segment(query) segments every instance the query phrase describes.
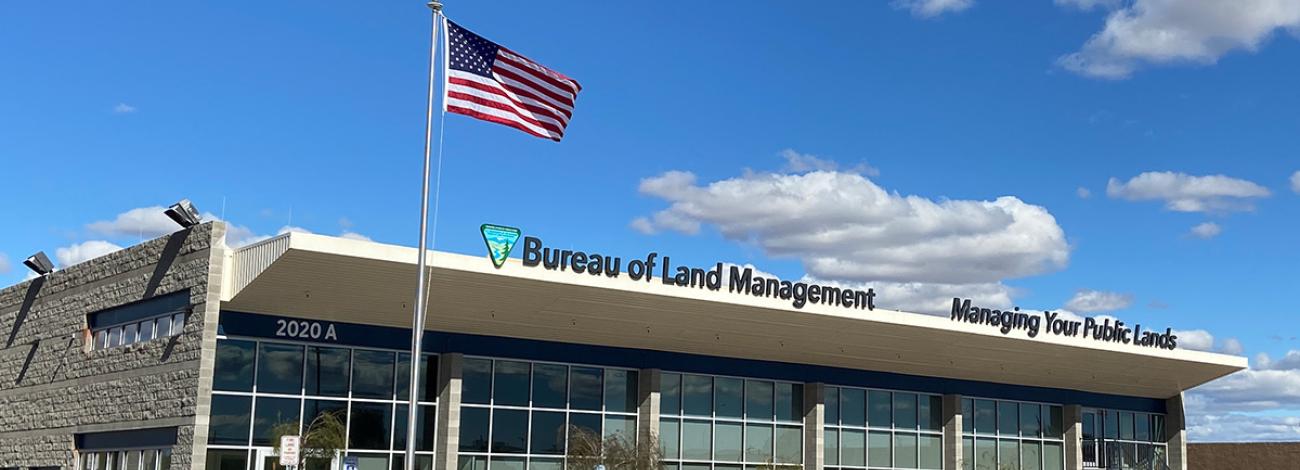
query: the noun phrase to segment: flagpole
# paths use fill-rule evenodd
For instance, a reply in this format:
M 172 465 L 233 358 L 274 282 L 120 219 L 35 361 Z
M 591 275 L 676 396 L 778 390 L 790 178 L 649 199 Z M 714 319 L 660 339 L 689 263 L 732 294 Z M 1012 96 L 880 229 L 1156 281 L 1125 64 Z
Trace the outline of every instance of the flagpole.
M 427 282 L 427 244 L 429 191 L 435 85 L 438 62 L 437 58 L 438 38 L 442 5 L 440 0 L 430 0 L 427 5 L 432 11 L 432 27 L 429 66 L 428 97 L 426 111 L 426 130 L 424 154 L 418 261 L 418 281 L 411 332 L 412 336 L 410 358 L 410 376 L 405 459 L 405 470 L 416 470 L 415 451 L 417 444 L 417 425 L 420 378 L 420 366 L 422 355 L 422 341 L 426 316 Z

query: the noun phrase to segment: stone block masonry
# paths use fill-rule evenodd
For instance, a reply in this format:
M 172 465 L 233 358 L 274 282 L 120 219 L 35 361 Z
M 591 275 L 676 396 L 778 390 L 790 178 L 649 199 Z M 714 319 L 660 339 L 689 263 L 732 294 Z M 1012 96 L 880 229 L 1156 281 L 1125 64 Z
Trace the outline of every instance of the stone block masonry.
M 211 347 L 215 342 L 221 260 L 224 255 L 224 223 L 206 223 L 0 290 L 0 467 L 46 467 L 77 468 L 76 434 L 168 427 L 177 428 L 177 440 L 172 450 L 172 469 L 202 468 L 207 429 L 207 399 L 199 391 L 211 388 Z M 188 291 L 191 305 L 181 334 L 115 348 L 93 350 L 87 322 L 88 314 L 167 294 Z

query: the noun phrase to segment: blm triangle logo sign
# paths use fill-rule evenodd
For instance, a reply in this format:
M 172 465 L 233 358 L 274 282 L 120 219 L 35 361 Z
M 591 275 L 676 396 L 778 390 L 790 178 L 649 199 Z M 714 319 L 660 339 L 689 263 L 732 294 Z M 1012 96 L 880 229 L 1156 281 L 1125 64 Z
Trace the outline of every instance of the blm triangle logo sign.
M 505 262 L 521 234 L 520 229 L 512 227 L 502 226 L 490 224 L 483 224 L 480 228 L 482 235 L 488 250 L 489 257 L 496 268 L 500 268 Z

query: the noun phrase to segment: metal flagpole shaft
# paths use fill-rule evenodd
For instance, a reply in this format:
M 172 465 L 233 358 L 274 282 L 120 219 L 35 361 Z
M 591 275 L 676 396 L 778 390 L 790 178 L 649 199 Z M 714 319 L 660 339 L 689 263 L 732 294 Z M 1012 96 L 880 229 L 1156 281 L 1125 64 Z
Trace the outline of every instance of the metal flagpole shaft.
M 407 433 L 405 457 L 405 470 L 416 470 L 415 451 L 418 444 L 417 437 L 418 398 L 420 393 L 420 368 L 423 336 L 426 314 L 427 239 L 431 144 L 436 71 L 438 66 L 437 53 L 439 27 L 442 4 L 439 0 L 432 0 L 427 4 L 433 13 L 429 68 L 429 77 L 423 173 L 418 261 L 418 282 L 412 326 L 409 396 L 407 423 Z

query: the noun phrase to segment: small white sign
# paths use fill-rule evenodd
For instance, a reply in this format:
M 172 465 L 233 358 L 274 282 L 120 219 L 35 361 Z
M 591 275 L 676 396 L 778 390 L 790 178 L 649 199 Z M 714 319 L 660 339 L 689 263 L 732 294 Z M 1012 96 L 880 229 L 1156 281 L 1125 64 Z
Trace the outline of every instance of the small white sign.
M 291 467 L 297 466 L 299 461 L 300 445 L 300 436 L 282 436 L 280 441 L 279 458 L 280 466 Z
M 343 461 L 343 470 L 358 470 L 358 457 L 354 456 L 346 456 Z

